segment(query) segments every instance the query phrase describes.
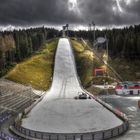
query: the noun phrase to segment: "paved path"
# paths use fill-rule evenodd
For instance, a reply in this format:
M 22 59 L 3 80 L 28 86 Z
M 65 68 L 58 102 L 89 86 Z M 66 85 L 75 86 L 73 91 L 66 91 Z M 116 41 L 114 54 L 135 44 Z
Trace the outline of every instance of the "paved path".
M 114 107 L 125 113 L 129 119 L 130 125 L 130 129 L 131 130 L 127 131 L 127 133 L 123 136 L 112 140 L 140 140 L 140 110 L 137 105 L 138 101 L 139 99 L 140 101 L 140 95 L 139 97 L 135 96 L 136 97 L 130 96 L 125 96 L 127 97 L 123 96 L 125 97 L 113 95 L 105 99 L 105 95 L 104 98 L 104 100 L 108 103 L 112 105 Z
M 55 133 L 82 133 L 98 131 L 106 129 L 114 128 L 115 127 L 122 124 L 122 121 L 119 119 L 112 113 L 105 108 L 100 104 L 93 99 L 81 100 L 75 100 L 74 97 L 79 95 L 77 93 L 83 91 L 77 78 L 77 75 L 75 67 L 75 63 L 73 55 L 70 44 L 68 40 L 64 38 L 59 40 L 59 42 L 55 59 L 55 64 L 53 80 L 52 86 L 51 88 L 46 95 L 45 95 L 43 100 L 35 106 L 25 119 L 22 120 L 22 126 L 28 129 L 34 130 L 37 131 Z

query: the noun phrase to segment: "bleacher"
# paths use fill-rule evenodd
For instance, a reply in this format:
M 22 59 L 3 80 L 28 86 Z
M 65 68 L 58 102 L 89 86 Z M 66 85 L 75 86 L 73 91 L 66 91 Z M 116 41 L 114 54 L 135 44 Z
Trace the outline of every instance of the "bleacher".
M 3 132 L 0 132 L 0 140 L 23 140 L 20 138 L 13 137 Z
M 10 119 L 10 118 L 13 114 L 17 114 L 21 112 L 27 107 L 33 103 L 36 99 L 40 97 L 31 91 L 33 90 L 29 87 L 22 86 L 15 84 L 11 84 L 4 82 L 6 83 L 1 84 L 0 87 L 0 125 L 7 121 L 6 120 Z M 0 129 L 0 140 L 22 140 L 18 138 L 17 138 L 5 133 Z
M 10 118 L 11 116 L 11 112 L 6 110 L 7 109 L 0 108 L 0 123 L 1 123 Z
M 15 90 L 12 86 L 12 88 L 8 87 L 8 88 L 5 86 L 0 86 L 0 121 L 1 123 L 8 119 L 10 116 L 12 111 L 13 112 L 18 113 L 22 111 L 38 98 L 39 98 L 39 96 L 33 93 L 31 89 L 32 88 L 19 89 L 15 88 Z

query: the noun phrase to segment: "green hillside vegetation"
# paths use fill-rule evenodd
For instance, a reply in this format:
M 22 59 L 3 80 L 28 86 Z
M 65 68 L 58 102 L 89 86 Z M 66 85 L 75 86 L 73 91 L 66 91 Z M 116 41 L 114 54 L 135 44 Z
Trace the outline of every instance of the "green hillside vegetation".
M 102 64 L 99 61 L 93 54 L 91 50 L 86 46 L 84 44 L 83 45 L 81 41 L 72 39 L 71 41 L 73 48 L 75 56 L 76 63 L 77 69 L 77 71 L 83 86 L 86 87 L 93 79 L 93 68 L 101 67 Z
M 125 59 L 129 61 L 139 60 L 140 58 L 140 25 L 134 25 L 132 26 L 126 27 L 118 29 L 114 29 L 116 28 L 111 29 L 99 30 L 97 29 L 95 34 L 95 38 L 102 37 L 106 36 L 109 41 L 109 45 L 108 50 L 109 48 L 109 53 L 110 57 L 115 58 L 120 58 Z M 88 40 L 93 44 L 93 32 L 91 29 L 90 31 L 82 30 L 83 31 L 79 30 L 81 31 L 71 31 L 71 35 L 72 37 L 75 36 L 78 38 L 82 38 Z
M 113 67 L 115 71 L 119 74 L 123 81 L 140 81 L 140 70 L 139 72 L 140 65 L 140 61 L 136 59 L 134 60 L 129 60 L 124 58 L 118 57 L 114 57 L 114 58 L 110 56 L 109 55 L 108 64 L 112 67 Z M 97 51 L 96 49 L 96 52 L 101 59 L 103 59 L 103 57 L 105 49 L 101 49 Z M 108 69 L 108 75 L 117 79 L 117 77 L 115 77 L 115 76 L 112 72 L 112 71 Z M 98 78 L 93 78 L 97 80 L 96 81 L 101 79 Z M 90 48 L 91 47 L 91 43 L 89 43 Z M 105 81 L 108 81 L 106 78 Z
M 48 42 L 43 45 L 43 49 L 30 58 L 16 65 L 6 76 L 6 78 L 15 82 L 16 82 L 27 85 L 31 85 L 36 89 L 42 90 L 46 90 L 50 87 L 51 83 L 51 79 L 53 72 L 54 59 L 55 53 L 57 47 L 58 41 L 58 39 L 54 39 Z
M 28 58 L 39 50 L 44 42 L 55 37 L 58 31 L 56 30 L 43 27 L 39 27 L 41 28 L 32 28 L 25 30 L 20 30 L 8 31 L 0 32 L 0 77 L 4 76 L 6 73 L 18 63 L 23 61 L 23 60 Z
M 124 59 L 116 58 L 117 59 L 113 59 L 109 61 L 109 62 L 114 69 L 119 73 L 123 80 L 128 81 L 139 81 L 140 79 L 140 61 L 138 60 L 132 61 L 128 61 Z
M 95 95 L 99 94 L 103 92 L 102 89 L 96 88 L 94 86 L 90 86 L 93 84 L 91 83 L 100 84 L 104 84 L 104 80 L 105 81 L 109 83 L 110 83 L 114 82 L 108 77 L 97 77 L 93 75 L 93 70 L 96 68 L 102 67 L 103 65 L 103 64 L 93 53 L 89 48 L 89 47 L 84 45 L 81 40 L 72 39 L 71 41 L 75 56 L 76 63 L 78 75 L 79 75 L 82 84 L 86 89 L 86 90 Z M 114 93 L 114 89 L 113 92 L 111 91 L 112 89 L 108 92 L 112 93 L 110 94 Z

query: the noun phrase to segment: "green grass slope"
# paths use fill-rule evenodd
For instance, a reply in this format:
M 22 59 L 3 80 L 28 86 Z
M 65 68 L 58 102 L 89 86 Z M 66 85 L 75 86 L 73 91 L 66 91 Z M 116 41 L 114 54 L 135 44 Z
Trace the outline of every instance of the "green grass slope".
M 16 82 L 27 85 L 31 85 L 36 89 L 42 90 L 46 90 L 50 87 L 51 83 L 51 79 L 53 72 L 54 59 L 55 53 L 57 47 L 58 41 L 58 39 L 54 39 L 44 44 L 43 49 L 37 53 L 37 54 L 26 60 L 25 61 L 18 64 L 6 75 L 6 78 L 15 82 Z
M 83 44 L 82 43 L 81 41 L 72 39 L 71 42 L 74 52 L 75 56 L 76 63 L 77 69 L 77 71 L 83 86 L 86 86 L 92 81 L 93 77 L 93 68 L 101 67 L 102 65 L 99 61 L 93 54 L 93 53 L 88 47 Z
M 124 59 L 117 58 L 115 59 L 111 59 L 109 62 L 114 69 L 118 72 L 124 81 L 140 81 L 140 62 L 139 60 L 133 61 L 126 60 Z

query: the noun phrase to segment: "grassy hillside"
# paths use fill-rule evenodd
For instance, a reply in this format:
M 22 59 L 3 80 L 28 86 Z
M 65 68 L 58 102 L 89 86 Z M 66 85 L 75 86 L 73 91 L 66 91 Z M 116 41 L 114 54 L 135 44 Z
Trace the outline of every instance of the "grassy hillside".
M 83 45 L 81 41 L 77 40 L 71 40 L 71 41 L 75 55 L 76 63 L 77 67 L 77 71 L 83 86 L 87 86 L 92 80 L 93 78 L 93 68 L 100 67 L 102 65 L 99 61 L 93 54 L 91 50 L 89 50 L 89 48 L 87 46 Z
M 72 39 L 71 41 L 73 48 L 75 56 L 76 64 L 77 67 L 77 71 L 83 86 L 91 93 L 95 95 L 101 92 L 102 90 L 98 88 L 93 87 L 95 86 L 90 86 L 92 81 L 93 83 L 98 84 L 99 84 L 103 83 L 103 79 L 105 81 L 112 82 L 112 80 L 110 78 L 106 77 L 97 77 L 93 76 L 93 69 L 95 68 L 102 67 L 103 65 L 103 64 L 96 56 L 88 47 L 89 46 L 85 46 L 81 41 Z
M 17 82 L 22 83 L 20 84 L 32 85 L 35 89 L 46 90 L 50 87 L 51 83 L 51 78 L 53 73 L 54 57 L 58 42 L 58 39 L 54 39 L 44 44 L 43 49 L 35 55 L 21 63 L 17 64 L 6 76 L 7 79 Z
M 90 53 L 89 49 L 88 51 L 86 47 L 81 44 L 82 43 L 75 40 L 71 40 L 71 41 L 73 48 L 75 56 L 76 61 L 77 69 L 78 74 L 83 85 L 85 85 L 92 80 L 92 62 L 93 56 L 91 51 Z M 89 68 L 86 68 L 87 67 Z
M 111 59 L 109 62 L 114 69 L 118 72 L 123 79 L 123 80 L 128 81 L 140 81 L 140 61 L 136 60 L 138 61 L 130 61 L 123 59 L 118 58 L 114 59 Z

